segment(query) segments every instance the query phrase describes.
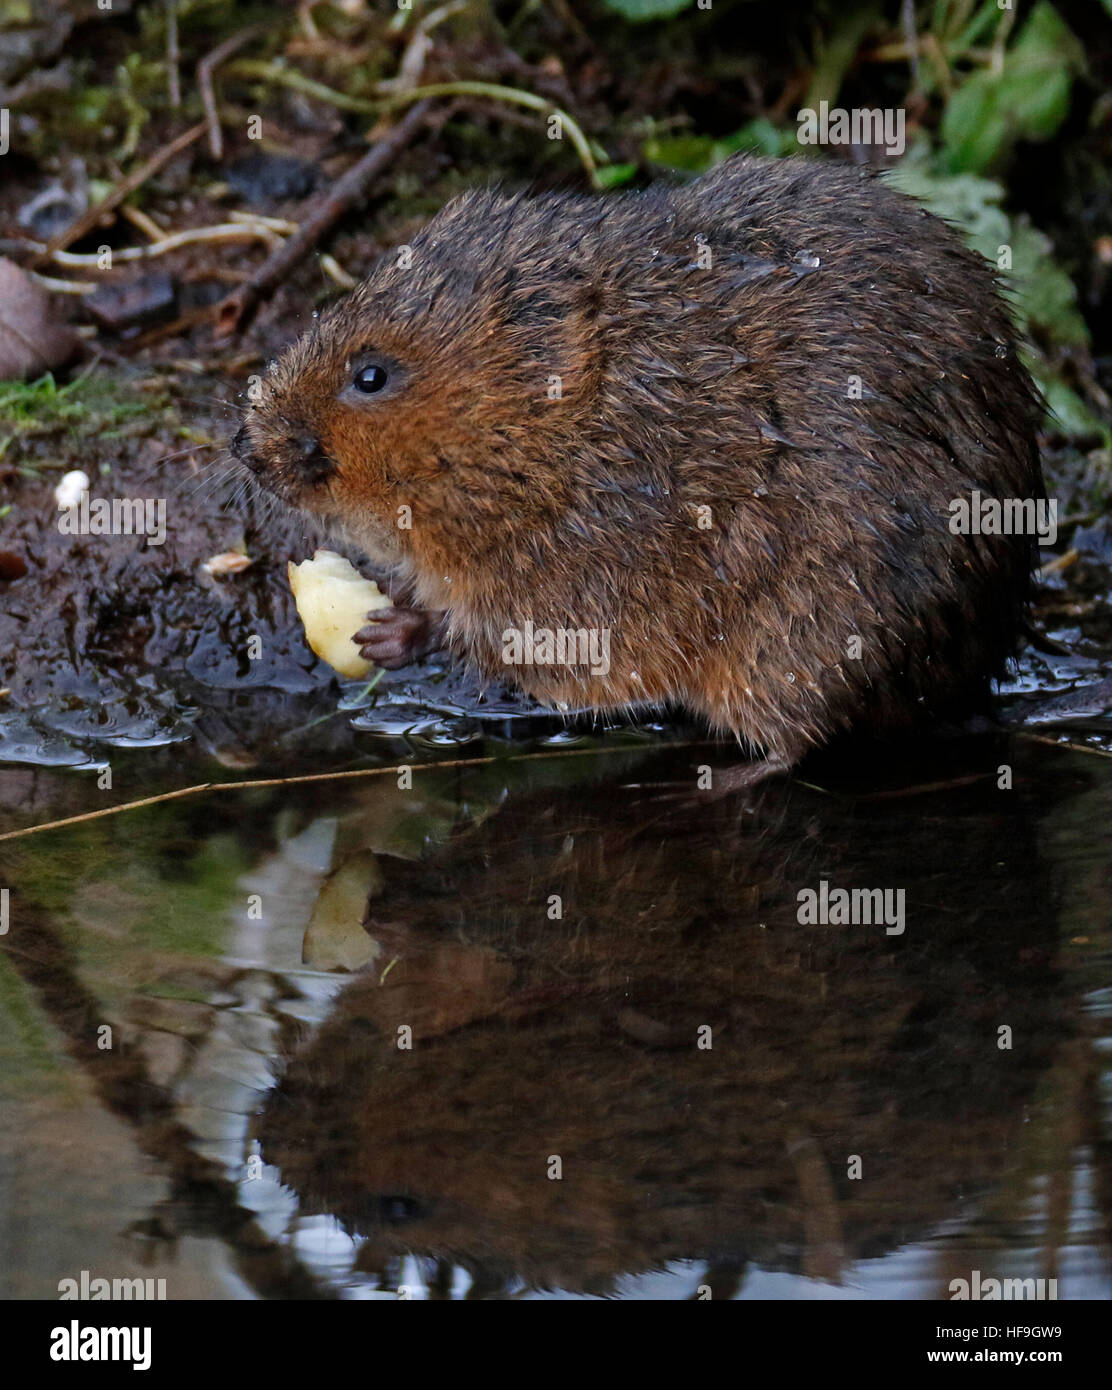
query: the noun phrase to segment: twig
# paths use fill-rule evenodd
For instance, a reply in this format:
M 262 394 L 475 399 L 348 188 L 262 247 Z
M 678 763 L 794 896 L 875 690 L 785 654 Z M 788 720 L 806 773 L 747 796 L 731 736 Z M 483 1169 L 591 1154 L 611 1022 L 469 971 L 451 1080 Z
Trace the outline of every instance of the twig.
M 1038 576 L 1046 576 L 1058 572 L 1062 572 L 1072 567 L 1080 557 L 1080 552 L 1075 548 L 1071 548 L 1039 568 L 1037 572 Z
M 127 340 L 126 346 L 127 350 L 126 359 L 156 343 L 179 336 L 200 325 L 211 323 L 213 315 L 213 305 L 202 305 L 190 309 L 173 321 L 156 325 L 137 337 Z M 217 270 L 210 272 L 211 277 L 218 279 L 223 277 L 223 272 Z M 163 370 L 170 370 L 169 364 L 163 364 Z M 236 274 L 235 279 L 239 281 L 240 277 Z
M 123 217 L 141 230 L 152 244 L 160 242 L 168 234 L 153 219 L 139 209 L 125 205 L 120 209 Z
M 30 271 L 31 278 L 51 293 L 59 293 L 79 295 L 91 294 L 100 287 L 97 283 L 55 279 L 38 272 Z
M 111 257 L 113 265 L 156 257 L 190 244 L 205 242 L 232 242 L 250 240 L 262 240 L 274 249 L 282 242 L 280 236 L 264 223 L 238 221 L 206 227 L 187 229 L 172 233 L 163 233 L 159 239 L 142 246 L 113 249 Z M 98 269 L 100 258 L 97 252 L 82 253 L 59 251 L 52 258 L 58 265 Z M 39 243 L 29 243 L 38 249 L 48 250 Z
M 380 103 L 367 99 L 351 97 L 309 77 L 295 68 L 285 66 L 276 61 L 255 59 L 240 59 L 230 67 L 229 74 L 238 77 L 252 77 L 286 87 L 317 100 L 352 113 L 373 115 L 381 111 Z
M 93 811 L 0 834 L 0 841 L 23 838 L 35 834 L 207 792 L 261 788 L 398 775 L 402 766 L 336 771 L 287 777 L 203 783 Z M 540 751 L 510 758 L 487 756 L 406 765 L 414 773 L 491 765 L 497 763 L 516 764 L 528 761 L 634 752 L 627 744 L 598 747 Z M 659 745 L 661 751 L 718 745 L 716 740 L 699 739 Z
M 286 236 L 296 234 L 300 225 L 287 219 L 265 216 L 255 212 L 231 211 L 229 215 L 232 222 L 255 224 L 259 225 Z
M 594 187 L 600 187 L 597 172 L 597 162 L 586 135 L 568 112 L 549 99 L 527 90 L 479 81 L 450 81 L 398 92 L 392 85 L 398 79 L 389 79 L 378 84 L 381 99 L 376 101 L 353 98 L 313 80 L 296 70 L 261 60 L 241 59 L 231 69 L 238 75 L 254 76 L 283 85 L 343 110 L 367 114 L 382 113 L 416 101 L 447 96 L 477 97 L 524 107 L 558 118 L 562 129 L 566 130 Z
M 165 0 L 166 13 L 167 47 L 166 62 L 167 66 L 169 103 L 174 110 L 181 106 L 180 74 L 180 57 L 177 15 L 177 0 Z
M 113 212 L 127 197 L 202 135 L 206 128 L 203 122 L 186 131 L 164 146 L 134 172 L 119 182 L 101 202 L 89 209 L 49 242 L 29 263 L 34 269 L 52 260 L 58 252 L 62 251 L 94 229 L 108 213 Z
M 346 290 L 352 290 L 358 283 L 357 279 L 349 274 L 330 253 L 322 253 L 319 259 L 320 266 L 326 275 L 342 288 Z
M 251 39 L 261 34 L 264 29 L 264 25 L 253 25 L 228 39 L 199 61 L 196 74 L 206 118 L 210 151 L 214 161 L 219 161 L 223 155 L 223 136 L 212 83 L 214 70 L 246 44 Z
M 1017 738 L 1046 745 L 1059 749 L 1068 749 L 1073 752 L 1081 753 L 1106 758 L 1112 758 L 1112 751 L 1076 742 L 1067 737 L 1059 738 L 1021 730 L 1014 733 Z
M 911 70 L 913 88 L 918 89 L 920 80 L 919 50 L 917 35 L 917 24 L 915 0 L 903 0 L 901 8 L 901 19 L 905 37 L 909 52 L 909 62 Z
M 524 107 L 558 118 L 561 128 L 566 130 L 594 187 L 599 187 L 596 161 L 588 140 L 581 128 L 568 112 L 549 99 L 522 89 L 478 81 L 454 81 L 424 86 L 386 96 L 382 108 L 387 110 L 416 101 L 449 96 L 477 96 Z
M 320 34 L 312 17 L 312 11 L 318 0 L 299 0 L 297 8 L 298 18 L 305 36 L 312 41 L 320 40 Z
M 399 64 L 397 77 L 381 83 L 379 87 L 398 91 L 411 90 L 419 84 L 427 57 L 433 46 L 433 41 L 430 37 L 431 31 L 449 18 L 468 7 L 472 0 L 450 0 L 422 18 L 408 42 Z
M 237 290 L 222 301 L 217 309 L 216 336 L 223 339 L 247 326 L 261 300 L 287 279 L 291 272 L 311 251 L 346 212 L 364 200 L 372 183 L 410 143 L 425 124 L 432 105 L 428 102 L 419 102 L 412 106 L 403 119 L 381 139 L 341 177 L 317 212 L 301 225 L 299 231 L 274 252 L 260 268 Z

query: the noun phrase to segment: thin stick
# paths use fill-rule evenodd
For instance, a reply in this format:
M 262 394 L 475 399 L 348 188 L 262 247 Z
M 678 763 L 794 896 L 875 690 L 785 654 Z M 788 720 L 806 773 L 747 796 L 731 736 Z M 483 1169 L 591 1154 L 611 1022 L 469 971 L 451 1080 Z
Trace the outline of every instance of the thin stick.
M 351 97 L 307 76 L 298 69 L 281 66 L 270 60 L 254 59 L 240 59 L 230 68 L 230 75 L 237 77 L 253 77 L 285 87 L 343 110 L 356 114 L 375 115 L 381 112 L 381 103 L 368 99 Z
M 220 161 L 223 155 L 223 136 L 212 81 L 215 68 L 228 59 L 250 40 L 263 32 L 264 26 L 254 25 L 230 38 L 209 53 L 199 62 L 196 74 L 205 113 L 211 154 L 214 161 Z
M 383 95 L 380 100 L 357 99 L 310 79 L 296 69 L 278 67 L 264 60 L 240 59 L 232 70 L 238 75 L 253 76 L 284 85 L 343 110 L 372 114 L 388 111 L 415 101 L 451 96 L 474 97 L 519 106 L 558 118 L 562 129 L 566 130 L 594 187 L 600 187 L 596 157 L 582 129 L 570 114 L 550 99 L 522 89 L 479 81 L 451 81 L 398 91 L 392 85 L 397 79 L 380 82 L 376 89 Z
M 167 53 L 166 58 L 168 74 L 168 94 L 170 106 L 176 110 L 181 106 L 180 73 L 180 56 L 177 11 L 177 0 L 166 0 Z
M 166 235 L 165 230 L 161 227 L 150 217 L 139 209 L 125 205 L 121 209 L 122 216 L 143 232 L 151 243 L 156 243 L 162 240 Z
M 1112 758 L 1112 751 L 1075 742 L 1069 739 L 1062 739 L 1021 730 L 1016 732 L 1015 736 L 1021 739 L 1047 745 L 1059 749 L 1067 749 L 1071 751 L 1106 758 Z
M 593 186 L 599 187 L 597 164 L 586 135 L 569 113 L 549 99 L 521 89 L 478 81 L 451 81 L 418 87 L 413 90 L 389 94 L 382 104 L 385 110 L 415 101 L 450 96 L 475 96 L 520 106 L 557 118 L 562 129 L 566 129 Z
M 81 823 L 172 800 L 195 796 L 204 792 L 287 786 L 310 783 L 398 775 L 402 766 L 346 770 L 281 778 L 253 779 L 225 782 L 206 782 L 105 808 L 0 834 L 0 841 L 24 838 L 33 834 Z M 490 765 L 499 762 L 516 764 L 534 760 L 634 752 L 634 748 L 617 745 L 524 754 L 509 759 L 489 756 L 405 765 L 413 773 Z M 714 745 L 714 740 L 705 739 L 661 744 L 659 751 Z
M 30 270 L 30 277 L 52 293 L 62 293 L 78 295 L 84 295 L 94 293 L 100 287 L 98 283 L 56 279 Z
M 54 238 L 30 260 L 30 267 L 36 268 L 52 260 L 58 251 L 62 251 L 94 229 L 108 213 L 112 212 L 132 193 L 202 135 L 206 128 L 204 122 L 192 127 L 164 146 L 129 176 L 120 181 L 101 202 L 88 210 Z
M 282 240 L 266 223 L 238 220 L 234 222 L 198 228 L 190 228 L 171 233 L 161 232 L 158 240 L 142 246 L 116 249 L 112 252 L 113 263 L 131 262 L 159 256 L 193 243 L 208 242 L 239 242 L 247 240 L 261 240 L 275 248 Z M 85 253 L 58 251 L 53 258 L 58 265 L 99 269 L 99 254 L 95 252 Z
M 217 308 L 216 337 L 225 338 L 246 327 L 262 299 L 280 285 L 349 209 L 363 202 L 373 182 L 412 141 L 425 124 L 431 107 L 430 102 L 417 102 L 403 118 L 339 179 L 317 212 L 303 223 L 296 234 L 274 251 L 264 264 L 238 289 L 222 301 Z

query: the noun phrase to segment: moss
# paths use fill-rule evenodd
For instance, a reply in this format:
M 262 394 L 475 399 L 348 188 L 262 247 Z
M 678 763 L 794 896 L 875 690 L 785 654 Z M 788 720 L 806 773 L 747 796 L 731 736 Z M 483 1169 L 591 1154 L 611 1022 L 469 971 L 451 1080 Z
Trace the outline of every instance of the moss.
M 92 372 L 61 386 L 50 373 L 32 382 L 0 382 L 0 461 L 15 462 L 20 473 L 33 476 L 46 469 L 87 466 L 90 450 L 133 434 L 155 434 L 177 426 L 176 410 L 166 387 L 160 383 L 143 383 Z

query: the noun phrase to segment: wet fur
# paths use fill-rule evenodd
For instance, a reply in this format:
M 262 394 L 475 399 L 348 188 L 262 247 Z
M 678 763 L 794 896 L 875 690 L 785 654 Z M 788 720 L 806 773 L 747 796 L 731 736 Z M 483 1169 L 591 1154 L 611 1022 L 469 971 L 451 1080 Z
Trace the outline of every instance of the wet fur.
M 413 241 L 410 269 L 392 254 L 278 360 L 246 425 L 253 465 L 274 491 L 330 521 L 409 581 L 420 605 L 449 610 L 449 645 L 494 677 L 508 674 L 542 702 L 612 709 L 676 700 L 765 753 L 789 760 L 848 727 L 898 728 L 979 708 L 1018 640 L 1035 552 L 1032 538 L 951 535 L 948 505 L 957 497 L 1043 497 L 1036 438 L 1040 406 L 989 267 L 938 220 L 870 175 L 820 162 L 737 157 L 690 185 L 606 198 L 471 193 L 447 206 Z M 502 665 L 503 630 L 534 626 L 611 629 L 611 672 L 602 678 L 581 667 Z M 337 400 L 361 351 L 370 348 L 403 364 L 405 385 L 356 405 Z M 289 439 L 305 431 L 318 438 L 337 471 L 318 485 L 301 478 Z M 698 236 L 711 249 L 712 268 L 700 268 Z M 412 530 L 397 527 L 400 505 L 412 507 Z M 849 377 L 862 378 L 863 400 L 849 398 Z M 547 398 L 551 376 L 562 379 L 562 399 Z M 862 659 L 846 656 L 853 637 L 861 639 Z

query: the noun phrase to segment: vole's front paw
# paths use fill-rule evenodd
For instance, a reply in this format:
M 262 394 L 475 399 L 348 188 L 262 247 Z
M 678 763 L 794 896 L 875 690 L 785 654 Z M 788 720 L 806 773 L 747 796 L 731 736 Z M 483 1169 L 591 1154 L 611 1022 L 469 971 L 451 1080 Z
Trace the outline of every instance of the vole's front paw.
M 389 606 L 367 614 L 367 625 L 355 634 L 353 638 L 363 658 L 384 669 L 393 670 L 406 666 L 439 649 L 443 643 L 445 612 Z

